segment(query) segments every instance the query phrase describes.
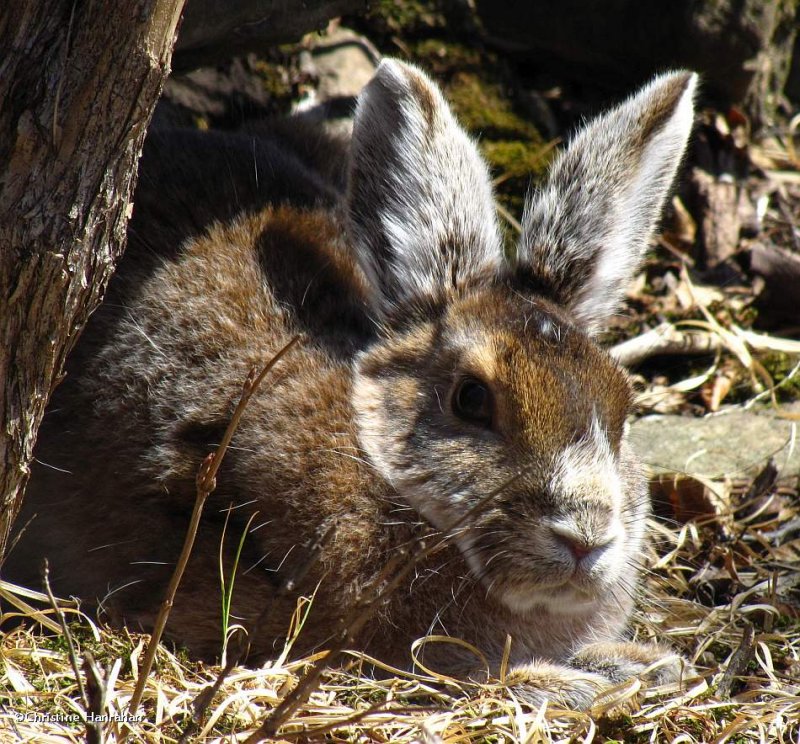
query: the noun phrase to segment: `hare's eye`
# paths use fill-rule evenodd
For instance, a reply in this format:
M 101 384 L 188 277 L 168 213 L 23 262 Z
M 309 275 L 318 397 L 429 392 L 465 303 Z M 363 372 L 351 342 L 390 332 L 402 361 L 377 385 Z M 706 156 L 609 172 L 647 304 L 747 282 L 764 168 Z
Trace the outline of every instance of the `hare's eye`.
M 454 392 L 452 403 L 453 412 L 460 418 L 474 424 L 487 427 L 492 423 L 492 396 L 487 386 L 483 383 L 472 378 L 466 378 L 459 382 Z

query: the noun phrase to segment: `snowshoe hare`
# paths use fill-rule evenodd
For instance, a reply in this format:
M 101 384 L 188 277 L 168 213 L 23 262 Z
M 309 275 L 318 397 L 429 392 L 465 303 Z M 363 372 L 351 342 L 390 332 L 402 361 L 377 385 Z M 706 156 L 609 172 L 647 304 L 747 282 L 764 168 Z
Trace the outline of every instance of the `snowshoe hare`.
M 301 589 L 315 598 L 294 652 L 305 652 L 329 643 L 338 621 L 393 554 L 431 526 L 445 531 L 488 493 L 499 492 L 455 537 L 452 546 L 424 561 L 379 610 L 358 641 L 363 649 L 390 663 L 408 665 L 411 642 L 429 633 L 450 634 L 482 648 L 497 675 L 507 635 L 512 636 L 508 681 L 529 699 L 584 708 L 602 688 L 642 672 L 652 681 L 674 680 L 681 674 L 681 661 L 664 648 L 624 640 L 638 580 L 647 500 L 641 469 L 625 440 L 631 394 L 625 373 L 591 339 L 618 304 L 653 232 L 692 128 L 694 74 L 666 73 L 577 133 L 528 203 L 515 256 L 504 255 L 488 170 L 474 143 L 459 126 L 437 86 L 415 67 L 386 59 L 359 97 L 351 142 L 336 142 L 298 123 L 256 135 L 172 131 L 151 133 L 145 152 L 127 253 L 105 303 L 84 334 L 41 433 L 37 464 L 19 525 L 26 527 L 5 568 L 6 578 L 37 585 L 41 555 L 49 557 L 54 591 L 79 596 L 114 622 L 150 629 L 186 532 L 200 460 L 219 442 L 249 369 L 262 365 L 296 333 L 304 340 L 282 360 L 249 405 L 218 477 L 166 632 L 196 655 L 218 656 L 222 641 L 220 559 L 230 577 L 243 534 L 230 621 L 248 625 L 270 605 L 269 621 L 251 641 L 251 659 L 265 659 L 281 648 L 297 598 L 275 591 L 321 525 L 335 521 L 336 527 Z M 425 660 L 444 673 L 470 675 L 478 672 L 478 661 L 454 644 L 427 644 Z

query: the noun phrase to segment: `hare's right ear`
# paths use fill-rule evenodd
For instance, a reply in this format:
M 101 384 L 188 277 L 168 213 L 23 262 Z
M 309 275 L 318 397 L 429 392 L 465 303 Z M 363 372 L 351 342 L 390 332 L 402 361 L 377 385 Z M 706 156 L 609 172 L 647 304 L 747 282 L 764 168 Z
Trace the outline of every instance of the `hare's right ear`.
M 545 294 L 566 307 L 589 334 L 595 332 L 616 308 L 625 288 L 640 263 L 681 160 L 693 123 L 693 97 L 698 75 L 682 71 L 661 75 L 625 102 L 589 123 L 577 134 L 552 167 L 548 180 L 526 205 L 518 254 L 517 276 L 535 292 Z
M 371 285 L 373 307 L 383 319 L 416 303 L 447 298 L 467 287 L 495 276 L 504 261 L 489 172 L 474 143 L 456 122 L 440 90 L 421 70 L 395 60 L 384 60 L 359 97 L 354 124 L 350 161 L 348 204 L 349 229 L 358 261 Z

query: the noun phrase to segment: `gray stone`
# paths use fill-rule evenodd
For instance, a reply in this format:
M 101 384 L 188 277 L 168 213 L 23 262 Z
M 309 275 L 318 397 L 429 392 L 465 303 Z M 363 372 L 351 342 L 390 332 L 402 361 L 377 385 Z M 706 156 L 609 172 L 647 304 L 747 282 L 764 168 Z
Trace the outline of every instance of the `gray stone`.
M 306 53 L 310 58 L 308 63 L 312 73 L 318 80 L 317 95 L 320 102 L 340 98 L 355 98 L 372 77 L 380 58 L 380 54 L 367 39 L 346 28 L 338 27 L 322 37 L 312 40 Z
M 720 413 L 701 418 L 685 417 L 674 415 L 650 415 L 633 422 L 631 429 L 631 443 L 642 459 L 656 472 L 683 472 L 696 476 L 715 478 L 726 476 L 752 476 L 761 469 L 771 455 L 774 459 L 781 476 L 797 476 L 800 472 L 800 446 L 793 446 L 793 429 L 798 422 L 780 418 L 772 408 L 746 411 L 739 408 L 731 408 Z M 800 402 L 781 407 L 781 411 L 795 415 L 800 414 Z
M 300 54 L 301 68 L 317 83 L 294 109 L 295 114 L 301 114 L 310 120 L 320 122 L 331 132 L 350 138 L 357 95 L 373 76 L 381 55 L 368 39 L 346 28 L 339 27 L 330 31 L 323 37 L 310 40 L 307 49 Z

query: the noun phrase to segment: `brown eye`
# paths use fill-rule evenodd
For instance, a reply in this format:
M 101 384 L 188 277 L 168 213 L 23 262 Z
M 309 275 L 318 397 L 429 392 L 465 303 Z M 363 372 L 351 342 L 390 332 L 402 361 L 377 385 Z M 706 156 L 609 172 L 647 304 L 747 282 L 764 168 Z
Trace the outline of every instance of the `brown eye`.
M 488 388 L 484 383 L 472 378 L 467 378 L 459 382 L 452 399 L 452 408 L 455 415 L 464 420 L 477 425 L 485 427 L 490 426 L 492 419 L 492 397 Z

